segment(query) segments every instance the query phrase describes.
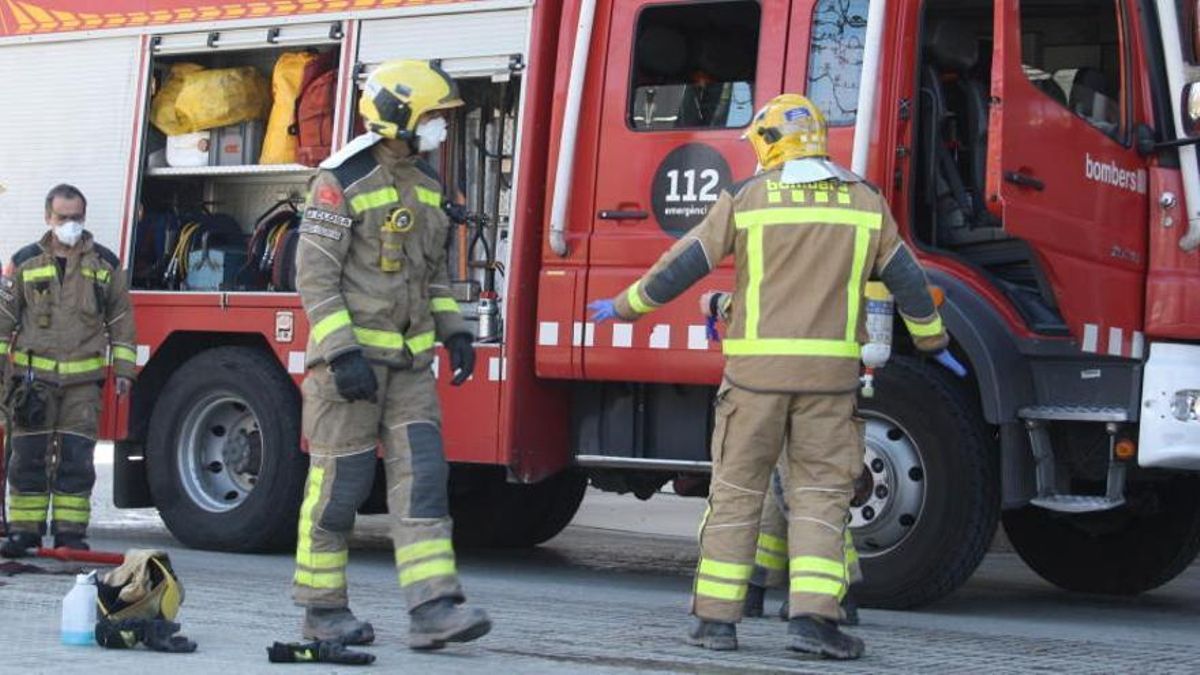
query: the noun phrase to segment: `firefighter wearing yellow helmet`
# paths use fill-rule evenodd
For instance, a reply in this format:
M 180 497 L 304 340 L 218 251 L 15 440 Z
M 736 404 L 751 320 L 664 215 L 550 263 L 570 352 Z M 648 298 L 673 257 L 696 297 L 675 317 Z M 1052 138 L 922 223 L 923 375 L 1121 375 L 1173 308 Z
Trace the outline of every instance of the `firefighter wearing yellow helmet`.
M 842 599 L 849 582 L 842 548 L 854 480 L 861 469 L 863 430 L 856 414 L 860 345 L 866 338 L 861 299 L 869 276 L 878 275 L 892 291 L 919 350 L 941 350 L 948 341 L 922 271 L 902 240 L 880 192 L 826 157 L 825 125 L 820 111 L 804 97 L 786 94 L 772 100 L 756 114 L 746 134 L 762 168 L 756 175 L 723 191 L 702 222 L 676 242 L 646 274 L 613 299 L 592 302 L 593 320 L 637 320 L 679 296 L 731 254 L 735 257 L 737 288 L 727 299 L 713 298 L 713 311 L 726 311 L 730 322 L 722 348 L 728 360 L 716 399 L 709 508 L 701 529 L 701 556 L 694 583 L 691 609 L 696 618 L 687 636 L 690 643 L 710 649 L 737 649 L 736 630 L 755 563 L 760 516 L 774 464 L 784 448 L 789 465 L 787 562 L 789 567 L 790 649 L 841 659 L 856 659 L 863 653 L 863 641 L 838 629 Z
M 359 107 L 367 132 L 320 165 L 303 214 L 297 258 L 297 285 L 310 325 L 303 396 L 303 430 L 312 458 L 299 520 L 293 599 L 307 610 L 302 629 L 305 639 L 336 639 L 348 644 L 367 644 L 374 639 L 373 627 L 350 612 L 346 585 L 347 541 L 358 509 L 371 491 L 381 446 L 398 575 L 410 615 L 410 647 L 430 650 L 483 636 L 491 627 L 484 610 L 466 607 L 456 570 L 447 502 L 447 465 L 442 448 L 441 417 L 432 366 L 437 342 L 444 343 L 449 355 L 451 385 L 462 385 L 474 369 L 473 337 L 450 291 L 445 250 L 449 229 L 439 177 L 421 155 L 435 150 L 446 137 L 445 110 L 462 105 L 454 81 L 432 63 L 406 60 L 384 63 L 366 80 Z

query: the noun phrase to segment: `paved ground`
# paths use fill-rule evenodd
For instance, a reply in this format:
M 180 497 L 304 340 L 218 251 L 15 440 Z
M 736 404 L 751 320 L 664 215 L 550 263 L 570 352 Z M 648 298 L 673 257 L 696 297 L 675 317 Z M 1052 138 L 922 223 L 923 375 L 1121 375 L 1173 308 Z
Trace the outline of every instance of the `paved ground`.
M 690 570 L 696 553 L 692 537 L 702 503 L 665 495 L 643 504 L 630 497 L 590 493 L 576 522 L 550 544 L 528 552 L 473 552 L 461 556 L 460 567 L 471 600 L 493 613 L 495 632 L 477 643 L 436 654 L 415 654 L 403 647 L 406 621 L 379 517 L 363 518 L 350 567 L 352 601 L 357 611 L 374 622 L 379 635 L 376 668 L 440 673 L 687 672 L 740 673 L 770 672 L 921 673 L 1113 672 L 1200 673 L 1200 568 L 1194 568 L 1165 588 L 1137 599 L 1080 597 L 1062 593 L 1040 581 L 1011 553 L 992 553 L 966 588 L 940 603 L 916 612 L 863 611 L 864 624 L 857 631 L 868 643 L 868 657 L 852 665 L 810 661 L 783 650 L 785 624 L 774 620 L 745 621 L 739 629 L 742 650 L 734 654 L 711 654 L 682 644 Z M 194 655 L 166 655 L 59 646 L 57 639 L 58 601 L 71 585 L 71 577 L 23 575 L 0 579 L 0 672 L 156 672 L 191 673 L 280 671 L 333 672 L 335 668 L 267 665 L 264 648 L 273 641 L 295 639 L 298 613 L 287 596 L 292 563 L 287 555 L 259 556 L 218 554 L 178 548 L 152 511 L 120 512 L 99 508 L 93 544 L 106 550 L 145 545 L 168 548 L 188 591 L 181 619 L 186 633 L 201 645 Z M 98 495 L 108 494 L 102 466 Z

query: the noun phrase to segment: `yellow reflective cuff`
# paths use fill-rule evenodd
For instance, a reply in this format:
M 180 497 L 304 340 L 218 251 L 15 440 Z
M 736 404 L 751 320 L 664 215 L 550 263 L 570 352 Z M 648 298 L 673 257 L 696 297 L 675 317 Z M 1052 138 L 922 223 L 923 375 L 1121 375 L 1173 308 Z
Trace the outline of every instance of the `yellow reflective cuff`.
M 55 507 L 83 509 L 90 509 L 90 497 L 59 494 L 55 493 L 53 500 Z
M 761 288 L 764 278 L 764 231 L 761 227 L 749 230 L 747 237 L 747 247 L 748 281 L 746 295 L 746 319 L 745 336 L 749 341 L 758 338 L 758 327 L 760 318 Z
M 334 572 L 313 572 L 305 570 L 296 570 L 294 577 L 294 582 L 298 585 L 319 589 L 338 589 L 346 586 L 346 581 L 344 572 L 340 571 Z
M 435 313 L 459 313 L 460 309 L 457 303 L 453 298 L 443 297 L 436 297 L 431 299 L 431 311 Z
M 788 569 L 787 558 L 764 551 L 760 550 L 756 552 L 755 561 L 756 565 L 770 570 L 781 571 Z
M 791 569 L 793 574 L 804 573 L 810 573 L 823 574 L 839 580 L 845 577 L 845 563 L 841 560 L 834 560 L 813 556 L 799 556 L 791 559 Z
M 66 522 L 87 524 L 89 520 L 90 511 L 86 511 L 71 509 L 55 508 L 51 517 L 52 520 Z
M 748 580 L 752 574 L 754 566 L 746 564 L 732 563 L 723 562 L 702 558 L 699 565 L 699 574 L 725 579 L 740 581 Z
M 38 281 L 45 279 L 52 279 L 57 277 L 57 269 L 54 264 L 45 266 L 23 270 L 21 275 L 22 281 L 28 283 Z
M 820 356 L 859 359 L 861 346 L 855 341 L 808 339 L 726 339 L 723 343 L 723 352 L 730 356 Z
M 46 517 L 46 509 L 33 510 L 10 508 L 8 518 L 10 522 L 33 522 L 40 523 L 44 521 Z
M 454 560 L 442 558 L 415 564 L 400 571 L 399 576 L 399 583 L 403 588 L 428 579 L 443 576 L 451 576 L 456 574 L 456 566 Z
M 423 204 L 437 208 L 440 208 L 442 203 L 442 196 L 439 192 L 425 188 L 421 186 L 414 186 L 414 191 L 418 201 Z
M 779 553 L 786 555 L 788 551 L 788 545 L 786 540 L 780 537 L 764 533 L 760 533 L 758 540 L 758 547 L 770 552 Z
M 399 195 L 394 187 L 389 186 L 366 193 L 358 195 L 350 199 L 350 206 L 357 214 L 367 210 L 391 205 L 399 201 Z
M 108 283 L 111 278 L 110 272 L 107 270 L 95 268 L 88 268 L 84 267 L 82 271 L 83 276 L 104 283 Z
M 797 576 L 790 579 L 790 593 L 809 593 L 832 596 L 840 599 L 844 591 L 844 584 L 840 581 L 821 577 Z
M 940 315 L 935 315 L 932 321 L 925 323 L 921 323 L 911 320 L 906 317 L 902 317 L 909 332 L 913 337 L 933 337 L 942 333 L 944 329 Z
M 135 350 L 121 346 L 115 346 L 112 351 L 113 359 L 136 363 L 136 354 Z
M 359 343 L 365 346 L 386 349 L 393 349 L 398 350 L 403 348 L 404 344 L 404 338 L 402 334 L 397 332 L 373 329 L 354 326 L 353 331 Z
M 639 290 L 640 282 L 630 286 L 626 292 L 626 298 L 629 304 L 634 311 L 640 314 L 645 314 L 651 312 L 654 308 L 642 300 Z
M 310 568 L 319 569 L 342 568 L 348 563 L 348 550 L 341 551 L 327 552 L 316 552 L 306 551 L 303 555 L 303 560 L 298 553 L 297 560 L 297 564 Z
M 740 212 L 735 214 L 735 225 L 737 229 L 747 229 L 760 226 L 818 224 L 846 225 L 862 227 L 872 230 L 880 229 L 882 225 L 882 213 L 841 208 L 819 207 L 777 207 Z
M 722 600 L 739 602 L 744 601 L 747 590 L 747 583 L 728 583 L 713 581 L 705 579 L 697 579 L 695 590 L 696 595 Z
M 867 261 L 871 236 L 869 230 L 862 228 L 858 228 L 855 233 L 854 249 L 851 272 L 847 285 L 847 319 L 845 337 L 847 341 L 856 341 L 860 308 L 864 290 L 862 278 Z
M 8 499 L 9 507 L 16 509 L 35 509 L 48 507 L 50 500 L 49 495 L 27 495 L 11 494 Z
M 414 336 L 407 339 L 407 343 L 411 353 L 416 355 L 432 349 L 436 341 L 436 335 L 433 331 Z
M 419 559 L 439 555 L 453 555 L 453 547 L 450 539 L 436 539 L 416 543 L 395 549 L 395 560 L 398 565 L 404 565 Z
M 314 324 L 312 328 L 312 334 L 313 338 L 317 343 L 321 342 L 332 333 L 344 327 L 351 326 L 352 322 L 348 310 L 340 310 L 325 317 Z

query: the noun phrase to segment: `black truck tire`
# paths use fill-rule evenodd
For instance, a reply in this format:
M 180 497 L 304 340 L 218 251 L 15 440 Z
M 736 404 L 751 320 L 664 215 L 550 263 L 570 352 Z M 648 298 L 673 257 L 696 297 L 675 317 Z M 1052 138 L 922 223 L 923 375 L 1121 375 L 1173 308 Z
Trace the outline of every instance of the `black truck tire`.
M 1014 548 L 1030 568 L 1045 580 L 1069 591 L 1116 595 L 1132 595 L 1159 587 L 1183 572 L 1200 553 L 1200 477 L 1179 475 L 1168 479 L 1131 483 L 1128 490 L 1129 503 L 1111 511 L 1083 514 L 1057 513 L 1033 506 L 1006 512 L 1003 518 L 1005 530 Z
M 453 490 L 450 504 L 456 543 L 466 547 L 527 548 L 543 543 L 554 537 L 569 524 L 578 510 L 587 487 L 587 476 L 574 470 L 566 470 L 533 484 L 513 484 L 506 481 L 503 472 L 484 469 L 471 478 L 471 490 Z
M 307 456 L 300 451 L 300 396 L 293 382 L 270 353 L 246 347 L 228 346 L 203 351 L 186 362 L 171 376 L 153 410 L 149 427 L 146 457 L 148 481 L 155 505 L 172 535 L 189 547 L 226 551 L 280 550 L 294 545 L 300 503 L 308 465 Z
M 899 355 L 876 374 L 876 397 L 860 400 L 860 415 L 891 439 L 904 442 L 920 456 L 920 470 L 907 470 L 897 479 L 920 482 L 923 495 L 919 512 L 900 515 L 907 528 L 904 536 L 884 547 L 873 549 L 860 528 L 855 535 L 865 580 L 853 588 L 859 603 L 873 607 L 899 609 L 921 606 L 953 592 L 971 576 L 990 546 L 999 519 L 999 465 L 993 441 L 987 431 L 977 398 L 961 383 L 932 362 Z M 877 518 L 896 518 L 896 513 L 880 513 Z

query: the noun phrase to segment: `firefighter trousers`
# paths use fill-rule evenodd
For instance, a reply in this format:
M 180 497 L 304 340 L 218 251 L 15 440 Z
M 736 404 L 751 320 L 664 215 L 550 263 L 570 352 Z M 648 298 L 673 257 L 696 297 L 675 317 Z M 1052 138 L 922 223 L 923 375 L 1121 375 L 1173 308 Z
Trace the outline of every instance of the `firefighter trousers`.
M 787 455 L 783 454 L 772 476 L 769 490 L 764 502 L 757 542 L 754 571 L 750 583 L 765 588 L 785 588 L 788 580 L 788 523 L 786 515 L 786 506 L 783 502 L 786 494 L 787 476 Z M 861 567 L 850 529 L 846 528 L 844 539 L 844 558 L 848 573 L 850 586 L 862 581 Z
M 25 428 L 14 424 L 8 437 L 12 452 L 8 467 L 8 520 L 10 532 L 45 535 L 47 514 L 51 520 L 51 533 L 85 535 L 90 516 L 90 499 L 96 476 L 93 459 L 101 405 L 101 387 L 96 383 L 81 383 L 55 389 L 57 404 L 49 408 L 55 412 L 44 428 Z
M 464 599 L 457 576 L 447 495 L 448 466 L 444 456 L 435 381 L 430 369 L 402 370 L 373 366 L 379 386 L 377 401 L 346 402 L 338 393 L 329 367 L 322 364 L 311 369 L 303 384 L 303 429 L 310 451 L 310 467 L 300 514 L 293 596 L 298 605 L 317 608 L 339 608 L 349 606 L 345 570 L 348 557 L 348 541 L 358 508 L 369 496 L 375 477 L 378 445 L 382 445 L 388 508 L 400 584 L 409 609 L 438 598 Z
M 712 451 L 713 471 L 707 510 L 700 533 L 701 554 L 693 590 L 692 614 L 711 621 L 739 622 L 748 585 L 753 573 L 762 508 L 769 489 L 770 476 L 782 450 L 786 452 L 790 482 L 786 495 L 788 506 L 787 544 L 790 616 L 813 615 L 835 620 L 841 618 L 840 602 L 850 582 L 844 552 L 846 525 L 854 478 L 861 472 L 863 429 L 855 414 L 855 394 L 772 394 L 751 392 L 725 383 L 718 394 Z

